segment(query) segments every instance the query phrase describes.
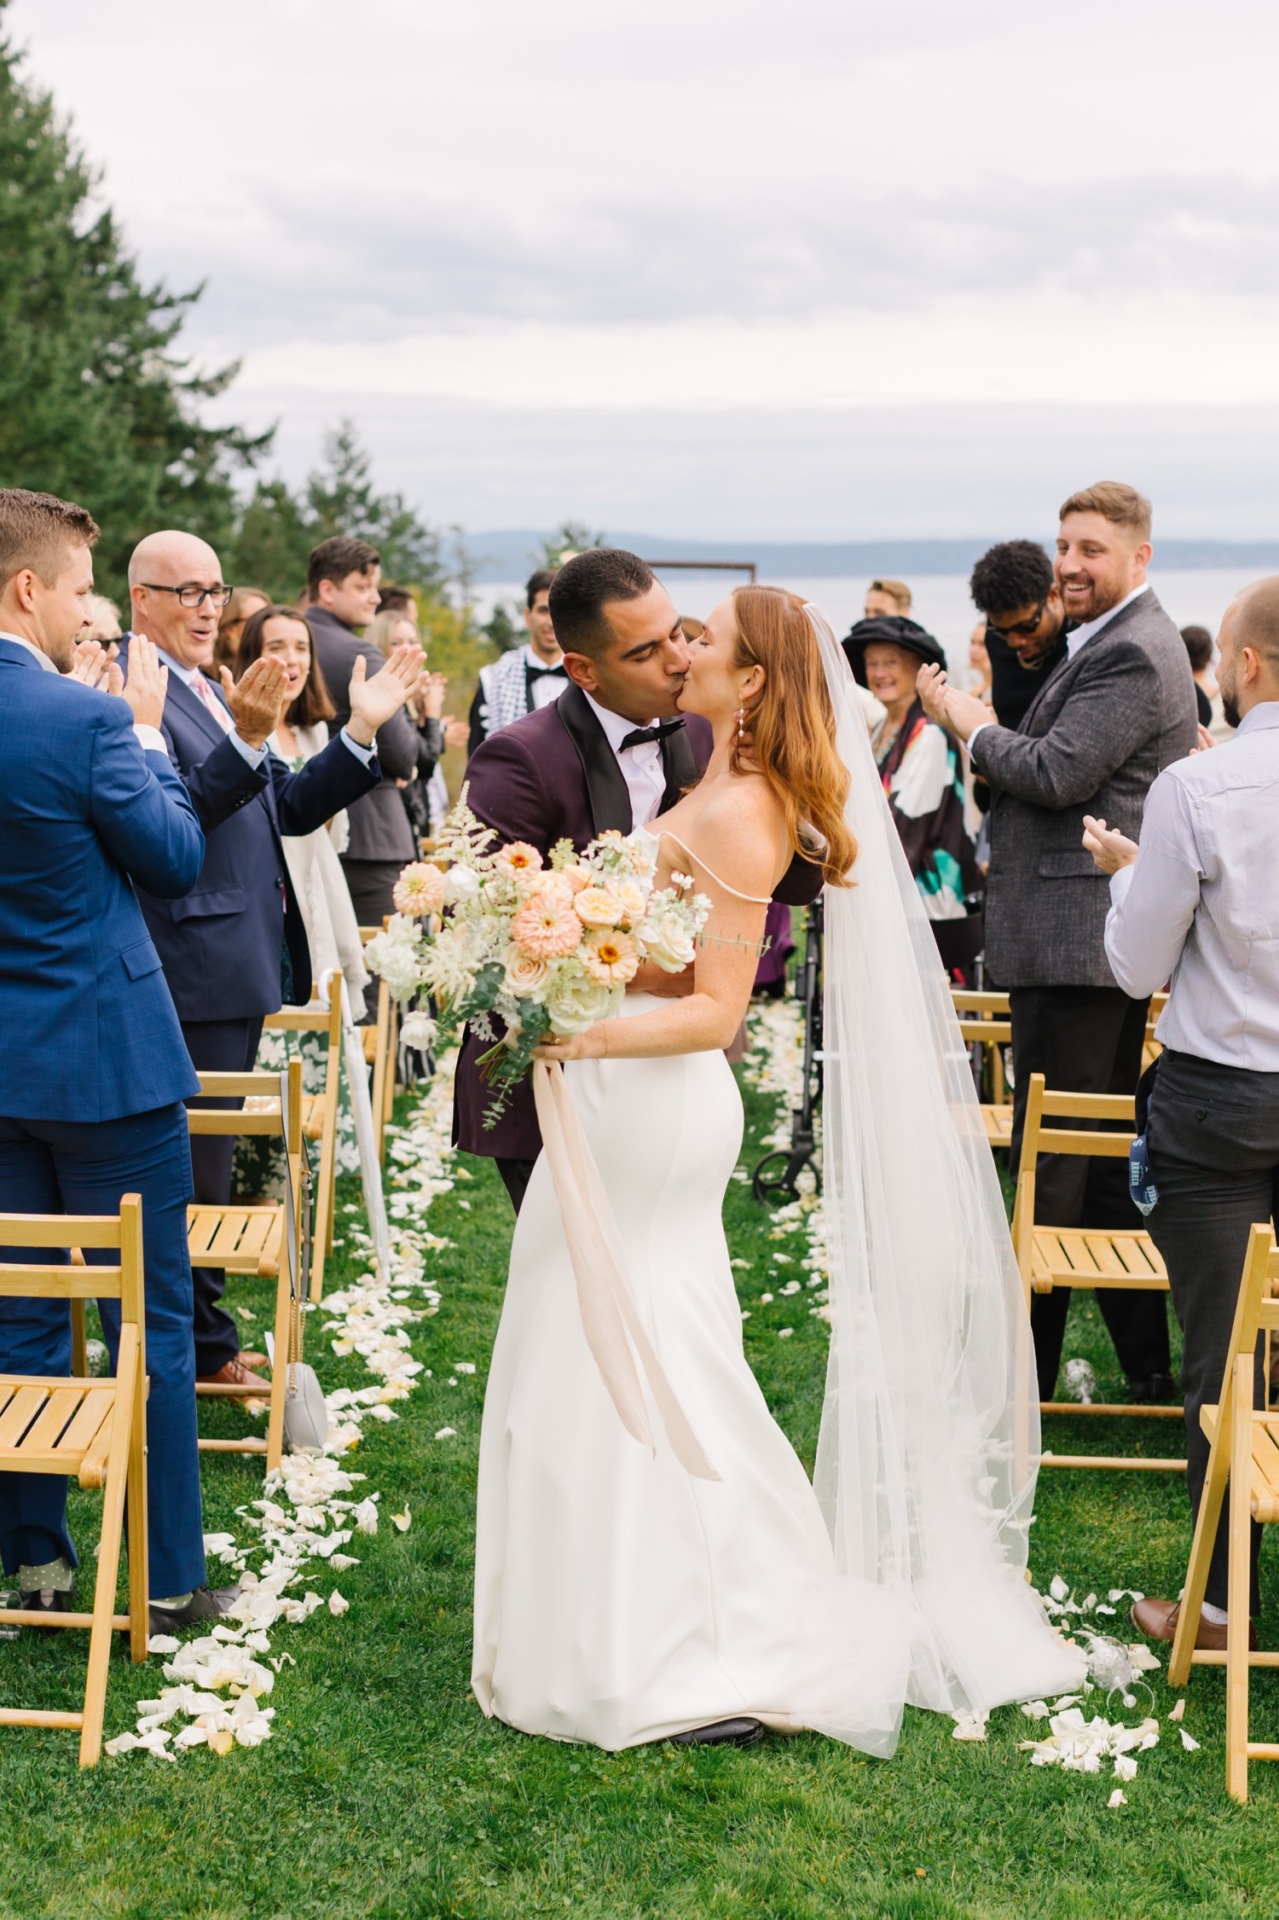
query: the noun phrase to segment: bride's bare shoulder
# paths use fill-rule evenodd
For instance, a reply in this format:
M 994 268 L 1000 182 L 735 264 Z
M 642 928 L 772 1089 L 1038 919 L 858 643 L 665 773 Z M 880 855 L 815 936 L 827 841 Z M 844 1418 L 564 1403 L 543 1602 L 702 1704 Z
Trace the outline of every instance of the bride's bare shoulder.
M 673 821 L 669 838 L 676 838 L 693 859 L 741 893 L 769 897 L 776 882 L 780 865 L 784 867 L 785 821 L 782 806 L 763 780 L 750 777 L 723 783 L 719 791 L 705 794 L 695 816 L 685 821 Z

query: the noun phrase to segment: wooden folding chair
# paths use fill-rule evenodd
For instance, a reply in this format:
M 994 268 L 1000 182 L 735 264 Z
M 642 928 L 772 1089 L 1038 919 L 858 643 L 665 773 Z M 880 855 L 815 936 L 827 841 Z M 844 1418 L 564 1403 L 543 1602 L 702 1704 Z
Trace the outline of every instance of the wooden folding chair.
M 1249 1760 L 1279 1760 L 1279 1744 L 1248 1741 L 1250 1669 L 1279 1667 L 1279 1651 L 1250 1651 L 1250 1523 L 1271 1524 L 1279 1520 L 1279 1415 L 1254 1406 L 1255 1353 L 1259 1337 L 1265 1336 L 1268 1362 L 1270 1337 L 1279 1330 L 1279 1253 L 1270 1223 L 1251 1228 L 1219 1403 L 1201 1408 L 1201 1424 L 1212 1445 L 1198 1512 L 1169 1670 L 1169 1685 L 1185 1686 L 1193 1665 L 1226 1666 L 1226 1782 L 1228 1794 L 1241 1803 L 1247 1800 Z M 1225 1652 L 1198 1650 L 1195 1646 L 1213 1547 L 1228 1488 L 1228 1619 Z
M 1162 1044 L 1156 1039 L 1155 1030 L 1158 1021 L 1167 1003 L 1169 995 L 1166 991 L 1151 995 L 1148 1012 L 1143 1047 L 1143 1071 L 1151 1066 L 1163 1051 Z
M 1133 1103 L 1127 1096 L 1049 1091 L 1042 1073 L 1030 1077 L 1012 1230 L 1015 1250 L 1029 1305 L 1032 1295 L 1064 1287 L 1079 1291 L 1119 1288 L 1168 1292 L 1167 1269 L 1150 1234 L 1135 1224 L 1123 1229 L 1061 1228 L 1036 1222 L 1036 1168 L 1042 1155 L 1127 1158 L 1132 1139 Z M 1044 1452 L 1043 1464 L 1057 1467 L 1110 1468 L 1185 1472 L 1186 1459 L 1129 1456 L 1070 1456 Z M 1040 1411 L 1053 1414 L 1183 1418 L 1183 1407 L 1139 1404 L 1044 1402 Z M 1044 1127 L 1046 1118 L 1076 1121 L 1073 1127 Z M 1098 1130 L 1100 1122 L 1121 1123 L 1125 1132 Z
M 1011 1044 L 1011 1021 L 1009 997 L 1006 993 L 952 988 L 952 996 L 963 1038 L 969 1046 L 983 1048 L 982 1070 L 984 1089 L 991 1096 L 981 1102 L 981 1112 L 991 1150 L 1007 1149 L 1011 1146 L 1013 1116 L 1003 1050 Z
M 319 1143 L 309 1296 L 313 1303 L 322 1300 L 325 1260 L 333 1242 L 336 1164 L 343 1046 L 341 975 L 334 972 L 330 977 L 331 1000 L 327 1009 L 322 1006 L 284 1007 L 265 1019 L 265 1028 L 275 1031 L 323 1033 L 326 1037 L 327 1047 L 324 1091 L 302 1097 L 302 1129 L 304 1137 Z
M 273 1073 L 258 1071 L 241 1074 L 207 1072 L 199 1074 L 202 1097 L 244 1099 L 245 1106 L 229 1109 L 187 1109 L 191 1134 L 238 1135 L 283 1135 L 287 1156 L 286 1199 L 264 1203 L 194 1204 L 188 1210 L 188 1242 L 192 1265 L 276 1278 L 276 1296 L 271 1380 L 261 1388 L 197 1382 L 197 1396 L 269 1400 L 267 1438 L 252 1435 L 239 1439 L 200 1439 L 201 1451 L 265 1453 L 268 1472 L 279 1465 L 283 1449 L 284 1409 L 291 1363 L 301 1358 L 302 1283 L 301 1224 L 303 1218 L 302 1065 L 296 1058 L 288 1064 L 282 1113 L 280 1079 Z
M 399 1006 L 391 995 L 386 980 L 379 978 L 376 1022 L 362 1028 L 366 1061 L 373 1066 L 371 1101 L 375 1139 L 379 1163 L 385 1165 L 385 1129 L 393 1110 L 396 1080 L 396 1054 L 399 1024 Z M 379 928 L 362 927 L 359 932 L 365 945 L 390 924 L 387 918 Z
M 0 1295 L 82 1301 L 109 1297 L 120 1300 L 121 1329 L 115 1377 L 93 1380 L 0 1374 L 0 1471 L 76 1476 L 81 1487 L 103 1490 L 103 1512 L 92 1613 L 15 1610 L 3 1615 L 8 1624 L 89 1630 L 88 1669 L 82 1712 L 0 1708 L 0 1725 L 79 1729 L 81 1767 L 95 1766 L 100 1757 L 111 1632 L 127 1630 L 133 1661 L 146 1659 L 148 1634 L 147 1511 L 145 1468 L 145 1338 L 141 1200 L 136 1194 L 123 1197 L 118 1217 L 0 1214 L 0 1246 L 70 1251 L 74 1248 L 119 1249 L 119 1264 L 0 1263 Z M 128 1612 L 119 1616 L 114 1611 L 127 1492 Z

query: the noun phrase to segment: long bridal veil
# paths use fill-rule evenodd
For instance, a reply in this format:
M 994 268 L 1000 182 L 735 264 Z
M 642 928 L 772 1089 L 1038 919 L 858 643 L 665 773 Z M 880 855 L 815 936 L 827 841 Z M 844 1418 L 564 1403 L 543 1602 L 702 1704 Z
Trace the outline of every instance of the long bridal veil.
M 932 934 L 888 810 L 845 657 L 824 617 L 810 606 L 836 719 L 838 752 L 852 775 L 846 816 L 860 846 L 851 888 L 826 890 L 823 1204 L 830 1272 L 831 1347 L 814 1482 L 843 1576 L 890 1591 L 909 1626 L 907 1701 L 957 1715 L 1078 1685 L 1083 1657 L 1050 1629 L 1025 1576 L 1039 1446 L 1039 1421 L 1028 1315 L 968 1060 Z

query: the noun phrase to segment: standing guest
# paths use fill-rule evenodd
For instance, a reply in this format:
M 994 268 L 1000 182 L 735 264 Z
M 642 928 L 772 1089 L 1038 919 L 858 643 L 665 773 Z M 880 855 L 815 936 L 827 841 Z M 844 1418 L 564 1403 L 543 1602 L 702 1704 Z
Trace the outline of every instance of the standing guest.
M 307 834 L 374 787 L 381 776 L 374 747 L 378 730 L 397 711 L 417 681 L 417 656 L 387 663 L 383 673 L 366 681 L 362 661 L 351 678 L 350 721 L 325 750 L 294 774 L 267 749 L 286 688 L 285 670 L 277 660 L 260 658 L 235 683 L 223 668 L 221 692 L 204 676 L 215 646 L 217 614 L 230 597 L 214 550 L 190 534 L 170 530 L 144 538 L 129 563 L 134 631 L 154 641 L 170 671 L 162 728 L 169 756 L 186 786 L 206 838 L 204 861 L 195 884 L 179 899 L 169 901 L 139 889 L 143 913 L 166 974 L 191 1059 L 198 1070 L 248 1071 L 254 1064 L 263 1019 L 286 1000 L 310 998 L 311 963 L 302 916 L 287 880 L 282 834 Z M 260 1383 L 240 1353 L 235 1323 L 220 1305 L 226 1273 L 197 1267 L 194 1278 L 197 1377 L 223 1384 Z M 195 1199 L 222 1206 L 229 1200 L 234 1137 L 200 1136 L 191 1143 Z
M 968 656 L 970 679 L 967 690 L 979 698 L 989 698 L 992 672 L 990 655 L 986 640 L 987 621 L 983 618 L 975 624 L 970 634 Z
M 1116 978 L 1138 999 L 1171 980 L 1171 993 L 1157 1029 L 1162 1048 L 1146 1123 L 1151 1175 L 1159 1196 L 1148 1223 L 1167 1265 L 1173 1301 L 1184 1335 L 1183 1374 L 1190 1501 L 1198 1510 L 1210 1449 L 1200 1423 L 1200 1408 L 1220 1398 L 1245 1251 L 1253 1222 L 1279 1219 L 1279 576 L 1245 589 L 1228 608 L 1220 633 L 1220 685 L 1227 720 L 1239 732 L 1223 747 L 1182 760 L 1159 775 L 1147 798 L 1138 845 L 1101 819 L 1087 819 L 1085 843 L 1101 872 L 1111 876 L 1105 946 Z M 1228 1525 L 1224 1512 L 1213 1547 L 1197 1647 L 1221 1650 L 1226 1645 Z M 1146 1597 L 1131 1609 L 1139 1631 L 1169 1642 L 1176 1633 L 1178 1602 Z M 1261 1529 L 1253 1526 L 1250 1613 L 1258 1612 L 1257 1557 Z M 1262 1364 L 1258 1353 L 1254 1405 L 1264 1405 Z
M 872 580 L 866 594 L 863 618 L 909 616 L 912 604 L 912 594 L 910 588 L 902 581 L 890 578 L 877 578 Z
M 1214 644 L 1210 630 L 1200 625 L 1190 625 L 1180 629 L 1192 669 L 1199 723 L 1214 743 L 1230 738 L 1232 730 L 1223 712 L 1223 704 L 1218 683 L 1213 674 Z
M 425 692 L 409 701 L 405 710 L 419 734 L 415 775 L 400 787 L 400 794 L 419 850 L 431 831 L 428 791 L 445 748 L 443 706 L 448 684 L 444 675 L 429 673 L 424 683 Z M 414 618 L 405 610 L 387 607 L 379 611 L 366 630 L 365 638 L 386 658 L 396 645 L 411 643 L 426 651 Z M 401 597 L 413 605 L 407 593 Z
M 270 597 L 261 590 L 251 587 L 234 587 L 219 619 L 213 655 L 214 679 L 216 683 L 221 667 L 226 666 L 237 679 L 236 664 L 240 642 L 247 621 L 251 616 L 269 603 Z
M 377 614 L 394 613 L 405 615 L 416 631 L 419 622 L 418 607 L 413 593 L 408 589 L 392 583 L 380 583 Z
M 349 823 L 344 809 L 307 834 L 281 836 L 289 882 L 303 920 L 311 963 L 313 988 L 325 1004 L 329 1003 L 324 983 L 335 968 L 345 975 L 352 1006 L 360 1007 L 370 976 L 363 959 L 363 944 L 338 857 L 348 843 Z M 270 751 L 295 773 L 327 747 L 334 708 L 313 659 L 310 632 L 305 619 L 290 607 L 270 603 L 252 615 L 246 624 L 237 657 L 237 679 L 260 657 L 278 661 L 287 677 L 279 716 L 267 742 Z
M 980 884 L 973 846 L 964 823 L 963 773 L 960 754 L 948 731 L 927 716 L 915 686 L 922 665 L 944 668 L 946 658 L 938 642 L 915 622 L 903 616 L 881 616 L 857 622 L 843 643 L 857 683 L 868 688 L 886 711 L 871 736 L 871 745 L 898 833 L 927 914 L 933 922 L 966 920 L 966 899 Z
M 985 620 L 985 643 L 989 661 L 988 698 L 1001 726 L 1016 730 L 1047 679 L 1066 658 L 1068 626 L 1063 601 L 1046 551 L 1032 540 L 1015 540 L 994 545 L 975 565 L 970 582 L 971 598 Z
M 531 575 L 526 585 L 524 619 L 528 634 L 528 643 L 503 653 L 498 660 L 480 669 L 479 680 L 470 713 L 470 753 L 474 751 L 484 739 L 515 720 L 557 699 L 569 683 L 550 608 L 550 590 L 556 575 L 553 569 L 539 569 Z
M 350 693 L 356 668 L 371 684 L 386 665 L 374 642 L 356 632 L 368 627 L 378 613 L 380 562 L 378 550 L 363 540 L 339 536 L 321 542 L 309 555 L 307 623 L 311 631 L 314 655 L 335 708 L 334 728 L 345 727 L 350 711 Z M 378 755 L 384 777 L 382 784 L 349 806 L 350 840 L 341 863 L 359 925 L 380 927 L 393 908 L 392 892 L 403 867 L 418 856 L 414 835 L 397 783 L 410 781 L 416 773 L 420 743 L 417 730 L 407 714 L 397 710 L 380 728 Z M 365 998 L 367 1018 L 376 1018 L 377 982 L 371 982 Z
M 101 643 L 112 660 L 116 657 L 123 634 L 119 613 L 114 603 L 105 596 L 94 593 L 89 596 L 87 606 L 89 624 L 81 638 Z
M 114 1215 L 127 1192 L 142 1196 L 146 1292 L 148 1552 L 153 1631 L 223 1613 L 236 1591 L 207 1592 L 195 1412 L 191 1272 L 186 1241 L 191 1172 L 183 1099 L 198 1089 L 170 994 L 133 888 L 170 901 L 187 894 L 199 871 L 205 845 L 194 808 L 165 751 L 160 731 L 168 677 L 148 641 L 136 642 L 129 685 L 113 665 L 103 679 L 77 663 L 75 642 L 90 618 L 96 526 L 86 510 L 43 493 L 0 490 L 0 792 L 0 926 L 0 1210 Z M 0 1477 L 0 1556 L 23 1609 L 70 1612 L 76 1554 L 67 1530 L 65 1477 L 6 1473 Z M 0 1370 L 51 1376 L 71 1373 L 70 1316 L 65 1300 L 0 1298 Z M 114 1367 L 119 1335 L 119 1302 L 103 1301 L 100 1310 Z M 0 1258 L 46 1257 L 6 1247 Z M 110 1262 L 110 1252 L 89 1250 L 88 1262 Z
M 1105 817 L 1130 834 L 1138 832 L 1145 795 L 1159 772 L 1195 747 L 1197 728 L 1189 666 L 1179 634 L 1147 583 L 1151 522 L 1150 502 L 1126 484 L 1105 481 L 1071 496 L 1061 509 L 1054 580 L 1067 616 L 1077 622 L 1067 639 L 1068 658 L 1039 688 L 1018 729 L 999 724 L 988 706 L 946 685 L 944 671 L 929 667 L 920 676 L 924 708 L 968 744 L 974 766 L 993 789 L 986 905 L 986 959 L 992 983 L 1009 990 L 1015 1079 L 1011 1164 L 1018 1165 L 1030 1076 L 1039 1071 L 1053 1090 L 1133 1094 L 1140 1076 L 1149 996 L 1133 999 L 1116 980 L 1104 948 L 1108 892 L 1080 841 L 1085 813 Z M 1115 1228 L 1132 1224 L 1126 1167 L 1116 1161 L 1056 1156 L 1040 1166 L 1038 1216 L 1048 1226 Z M 1166 1309 L 1160 1293 L 1105 1288 L 1096 1296 L 1135 1401 L 1165 1401 L 1172 1393 Z M 1041 1398 L 1053 1399 L 1071 1293 L 1060 1288 L 1031 1302 Z

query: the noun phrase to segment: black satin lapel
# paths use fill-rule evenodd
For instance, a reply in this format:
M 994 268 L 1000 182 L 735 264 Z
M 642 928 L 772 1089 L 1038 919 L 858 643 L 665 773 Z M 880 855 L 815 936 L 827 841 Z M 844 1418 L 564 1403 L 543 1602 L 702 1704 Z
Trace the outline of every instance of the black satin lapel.
M 661 746 L 666 783 L 660 809 L 663 813 L 671 808 L 681 797 L 685 789 L 695 784 L 699 777 L 699 771 L 686 726 L 664 737 Z
M 633 825 L 630 795 L 616 756 L 584 695 L 576 685 L 570 685 L 556 702 L 557 712 L 576 749 L 584 771 L 593 827 L 596 835 L 611 830 L 629 834 Z

